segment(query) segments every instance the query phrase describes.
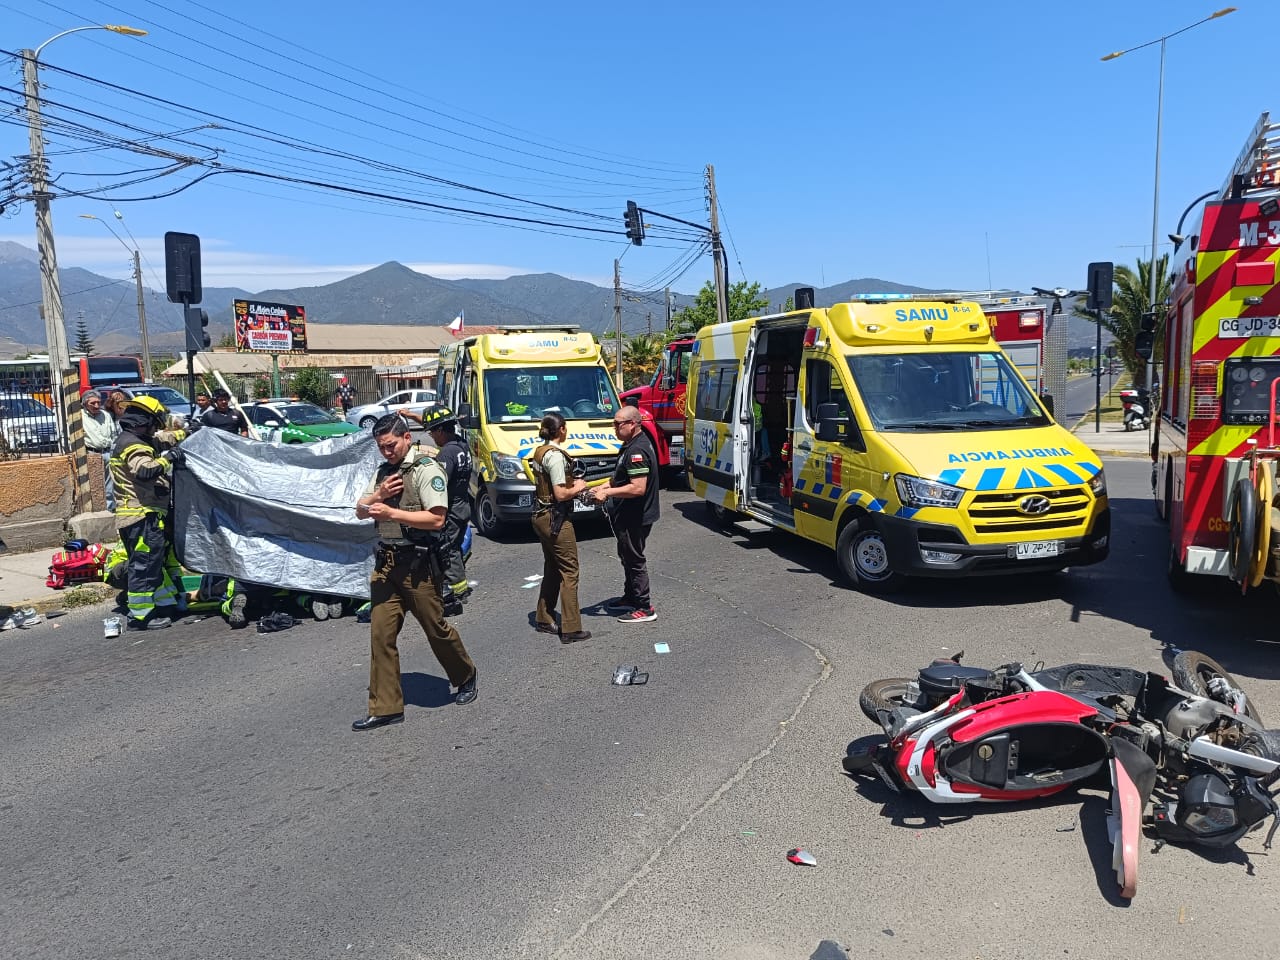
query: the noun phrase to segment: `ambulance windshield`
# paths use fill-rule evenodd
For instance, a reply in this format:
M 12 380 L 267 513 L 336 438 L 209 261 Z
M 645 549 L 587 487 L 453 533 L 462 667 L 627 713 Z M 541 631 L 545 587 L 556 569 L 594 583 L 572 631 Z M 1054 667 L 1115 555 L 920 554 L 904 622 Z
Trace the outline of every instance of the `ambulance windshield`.
M 558 412 L 567 419 L 594 419 L 612 416 L 619 406 L 618 396 L 606 370 L 595 366 L 546 365 L 507 370 L 491 369 L 484 372 L 484 407 L 486 419 L 491 422 L 539 421 L 547 412 Z
M 1050 421 L 1023 380 L 1019 378 L 1003 353 L 927 353 L 850 355 L 847 360 L 855 383 L 877 430 L 978 430 L 1047 425 Z

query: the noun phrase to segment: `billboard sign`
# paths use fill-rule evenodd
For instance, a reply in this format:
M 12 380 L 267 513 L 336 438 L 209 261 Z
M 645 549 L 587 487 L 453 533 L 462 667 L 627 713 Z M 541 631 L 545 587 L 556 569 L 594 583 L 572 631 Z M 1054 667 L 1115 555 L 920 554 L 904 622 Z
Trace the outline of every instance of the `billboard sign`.
M 241 352 L 306 353 L 305 307 L 301 306 L 248 300 L 235 300 L 234 305 L 236 351 Z

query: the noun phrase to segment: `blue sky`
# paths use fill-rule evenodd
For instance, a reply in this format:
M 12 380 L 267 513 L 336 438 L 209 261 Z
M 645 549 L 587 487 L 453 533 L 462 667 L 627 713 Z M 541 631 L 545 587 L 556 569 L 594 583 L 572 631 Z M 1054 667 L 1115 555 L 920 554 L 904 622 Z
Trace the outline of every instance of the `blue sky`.
M 61 30 L 89 23 L 127 23 L 150 31 L 143 39 L 91 30 L 60 38 L 41 52 L 52 169 L 61 192 L 98 192 L 100 197 L 60 196 L 53 204 L 59 263 L 127 277 L 128 253 L 90 214 L 127 228 L 143 250 L 148 283 L 162 286 L 164 231 L 192 232 L 202 237 L 205 284 L 261 289 L 324 284 L 392 259 L 445 278 L 551 272 L 610 285 L 613 258 L 622 256 L 624 285 L 640 291 L 674 278 L 675 290 L 693 293 L 712 273 L 693 230 L 654 229 L 643 247 L 571 226 L 621 231 L 624 202 L 705 224 L 703 167 L 714 163 L 732 279 L 825 284 L 866 276 L 935 288 L 1083 286 L 1089 260 L 1133 263 L 1150 245 L 1159 45 L 1103 63 L 1101 55 L 1158 38 L 1218 10 L 1214 3 L 1080 0 L 1073 3 L 705 3 L 413 4 L 387 0 L 361 7 L 324 0 L 0 1 L 5 50 L 36 46 Z M 1158 230 L 1162 243 L 1191 199 L 1219 186 L 1261 111 L 1280 109 L 1268 79 L 1266 38 L 1280 28 L 1280 5 L 1246 0 L 1236 12 L 1167 41 Z M 211 164 L 316 180 L 463 209 L 553 222 L 528 228 L 240 174 L 217 174 L 169 197 L 125 202 L 175 190 L 211 169 Z M 131 186 L 112 187 L 175 162 L 85 142 L 84 126 L 104 133 L 108 144 L 125 137 L 204 164 Z M 32 208 L 24 203 L 0 217 L 0 238 L 35 246 Z M 5 161 L 29 152 L 21 113 L 0 128 Z M 142 99 L 51 68 L 68 70 L 174 103 Z M 20 63 L 7 61 L 4 87 L 21 88 Z

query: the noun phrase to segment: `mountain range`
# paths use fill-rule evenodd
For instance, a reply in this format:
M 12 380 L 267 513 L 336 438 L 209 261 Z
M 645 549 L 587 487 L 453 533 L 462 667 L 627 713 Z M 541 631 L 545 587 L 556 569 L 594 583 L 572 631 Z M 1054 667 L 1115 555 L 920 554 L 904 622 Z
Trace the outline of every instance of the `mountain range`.
M 468 325 L 573 324 L 598 335 L 613 333 L 613 289 L 549 273 L 520 275 L 501 280 L 477 279 L 444 280 L 419 273 L 397 262 L 389 262 L 342 280 L 322 286 L 254 291 L 225 287 L 203 289 L 202 307 L 210 313 L 209 333 L 215 343 L 231 330 L 232 300 L 248 299 L 305 305 L 309 322 L 341 324 L 373 323 L 444 326 L 462 311 Z M 97 353 L 136 353 L 139 348 L 136 288 L 132 280 L 113 280 L 74 266 L 59 269 L 69 344 L 75 351 L 77 325 L 81 319 Z M 14 242 L 0 242 L 0 357 L 45 350 L 46 334 L 40 310 L 41 294 L 37 252 Z M 153 355 L 176 354 L 183 346 L 181 307 L 169 302 L 163 292 L 144 287 L 148 334 Z M 660 331 L 666 322 L 662 293 L 643 295 L 624 291 L 621 310 L 624 334 Z M 929 289 L 864 277 L 816 289 L 815 303 L 825 306 L 867 292 L 928 294 Z M 1070 346 L 1075 349 L 1093 344 L 1093 324 L 1072 317 Z M 791 283 L 762 292 L 774 310 L 778 310 L 802 283 Z M 692 295 L 672 294 L 672 313 L 693 303 Z

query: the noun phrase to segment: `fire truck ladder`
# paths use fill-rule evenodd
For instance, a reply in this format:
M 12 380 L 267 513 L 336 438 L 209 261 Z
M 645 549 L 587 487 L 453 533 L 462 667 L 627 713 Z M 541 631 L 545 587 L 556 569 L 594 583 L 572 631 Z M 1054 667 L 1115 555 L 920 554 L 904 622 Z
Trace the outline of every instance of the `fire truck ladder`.
M 1263 112 L 1251 132 L 1220 192 L 1220 200 L 1237 199 L 1246 195 L 1266 195 L 1280 192 L 1280 122 L 1272 123 L 1268 112 Z

